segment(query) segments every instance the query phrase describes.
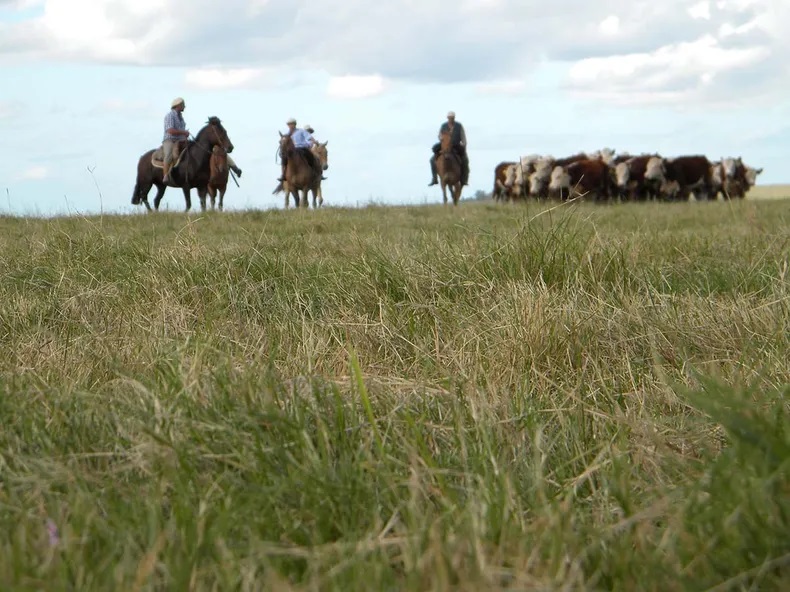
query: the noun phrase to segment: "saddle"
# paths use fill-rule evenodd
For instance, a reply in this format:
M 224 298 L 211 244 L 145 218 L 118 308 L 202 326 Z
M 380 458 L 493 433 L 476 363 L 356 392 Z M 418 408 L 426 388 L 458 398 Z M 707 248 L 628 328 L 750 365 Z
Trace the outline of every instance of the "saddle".
M 183 140 L 175 143 L 174 147 L 173 162 L 171 170 L 177 168 L 178 165 L 185 151 L 188 141 L 189 140 Z M 164 154 L 163 147 L 160 145 L 153 153 L 151 159 L 151 164 L 156 168 L 164 168 Z

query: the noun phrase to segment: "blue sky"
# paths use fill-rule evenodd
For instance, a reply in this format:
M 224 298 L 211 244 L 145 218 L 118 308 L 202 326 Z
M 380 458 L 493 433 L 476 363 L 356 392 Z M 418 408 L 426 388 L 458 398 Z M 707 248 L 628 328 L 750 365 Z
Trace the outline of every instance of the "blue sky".
M 210 115 L 220 116 L 235 146 L 234 157 L 244 172 L 238 188 L 231 183 L 225 201 L 227 209 L 282 207 L 283 197 L 270 195 L 280 170 L 275 161 L 276 142 L 288 116 L 313 125 L 317 139 L 328 142 L 330 165 L 324 185 L 325 205 L 363 205 L 367 203 L 436 203 L 442 200 L 439 187 L 428 188 L 430 147 L 448 110 L 454 110 L 467 132 L 472 175 L 463 195 L 491 189 L 494 165 L 532 153 L 560 156 L 607 147 L 626 152 L 658 151 L 666 156 L 703 152 L 711 158 L 741 155 L 748 164 L 764 168 L 758 184 L 790 182 L 790 174 L 783 162 L 790 147 L 790 104 L 786 99 L 790 59 L 790 2 L 779 0 L 660 1 L 602 0 L 596 3 L 556 0 L 551 6 L 512 0 L 388 0 L 387 4 L 358 0 L 225 0 L 219 13 L 216 1 L 196 0 L 186 4 L 163 0 L 0 0 L 0 127 L 5 156 L 0 162 L 0 213 L 43 215 L 106 212 L 143 212 L 130 204 L 138 155 L 161 143 L 162 121 L 173 97 L 185 97 L 187 125 L 195 134 Z M 184 197 L 168 188 L 162 207 L 181 211 Z

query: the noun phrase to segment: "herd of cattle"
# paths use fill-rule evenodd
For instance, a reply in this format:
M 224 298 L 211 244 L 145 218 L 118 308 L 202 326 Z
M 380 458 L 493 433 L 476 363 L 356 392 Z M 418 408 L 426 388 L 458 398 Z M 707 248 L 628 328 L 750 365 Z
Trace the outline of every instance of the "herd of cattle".
M 740 158 L 725 158 L 712 162 L 704 155 L 692 155 L 669 158 L 654 154 L 630 155 L 626 153 L 618 155 L 611 149 L 604 149 L 591 154 L 581 153 L 565 158 L 558 159 L 548 156 L 533 155 L 521 157 L 518 162 L 501 162 L 495 169 L 493 198 L 498 201 L 513 201 L 529 197 L 570 199 L 582 196 L 597 201 L 619 200 L 626 201 L 660 200 L 665 201 L 688 200 L 692 193 L 696 199 L 715 200 L 721 192 L 724 199 L 743 198 L 755 182 L 762 169 L 745 165 Z

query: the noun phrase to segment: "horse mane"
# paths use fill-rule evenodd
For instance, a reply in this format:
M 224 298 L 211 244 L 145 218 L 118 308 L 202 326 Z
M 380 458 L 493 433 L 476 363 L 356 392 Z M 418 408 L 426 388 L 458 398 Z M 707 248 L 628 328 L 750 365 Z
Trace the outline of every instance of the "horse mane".
M 210 126 L 215 125 L 221 127 L 221 121 L 218 117 L 214 116 L 210 116 L 207 120 L 206 124 L 200 129 L 198 133 L 195 137 L 195 141 L 198 141 L 204 133 L 208 130 Z

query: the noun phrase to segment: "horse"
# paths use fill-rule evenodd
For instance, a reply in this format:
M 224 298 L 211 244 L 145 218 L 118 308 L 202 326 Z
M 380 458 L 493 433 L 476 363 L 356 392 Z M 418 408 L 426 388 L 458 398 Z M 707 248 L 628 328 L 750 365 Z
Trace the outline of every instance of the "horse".
M 219 192 L 219 210 L 223 211 L 223 203 L 228 181 L 229 173 L 229 167 L 227 157 L 227 152 L 220 146 L 214 146 L 212 152 L 209 163 L 210 175 L 207 187 L 207 191 L 211 201 L 211 207 L 214 211 L 216 200 L 217 192 Z
M 161 147 L 147 151 L 138 159 L 137 178 L 131 202 L 134 206 L 142 203 L 151 211 L 147 196 L 153 184 L 158 188 L 154 201 L 154 209 L 158 210 L 167 186 L 181 188 L 185 198 L 187 212 L 191 209 L 190 188 L 197 188 L 202 210 L 206 211 L 206 199 L 210 174 L 210 160 L 215 146 L 219 146 L 228 153 L 233 152 L 233 145 L 219 118 L 211 115 L 205 125 L 187 145 L 178 157 L 170 173 L 170 180 L 166 185 L 163 181 L 163 155 Z
M 317 198 L 320 194 L 321 171 L 317 171 L 310 163 L 302 152 L 296 149 L 290 135 L 279 133 L 280 137 L 279 146 L 280 154 L 285 155 L 287 159 L 285 175 L 285 181 L 282 186 L 285 193 L 285 207 L 288 208 L 290 204 L 290 196 L 293 195 L 296 207 L 308 207 L 308 192 L 312 191 L 314 209 L 316 206 Z M 326 149 L 328 141 L 318 145 L 319 149 L 315 151 L 311 150 L 321 165 L 321 170 L 326 170 L 328 166 L 328 155 Z
M 327 170 L 329 165 L 328 162 L 328 151 L 326 147 L 328 143 L 328 141 L 322 143 L 318 143 L 311 146 L 311 151 L 321 164 L 322 166 L 322 170 Z M 315 189 L 313 192 L 313 208 L 319 207 L 323 205 L 323 200 L 321 184 L 321 178 L 319 178 L 317 185 L 317 197 Z M 318 201 L 318 206 L 316 204 L 316 196 Z
M 440 151 L 436 158 L 437 172 L 440 180 L 444 203 L 447 204 L 448 200 L 447 193 L 447 187 L 451 188 L 450 189 L 453 205 L 457 205 L 462 191 L 461 176 L 461 160 L 459 156 L 453 149 L 451 142 L 451 135 L 445 131 L 440 138 Z

